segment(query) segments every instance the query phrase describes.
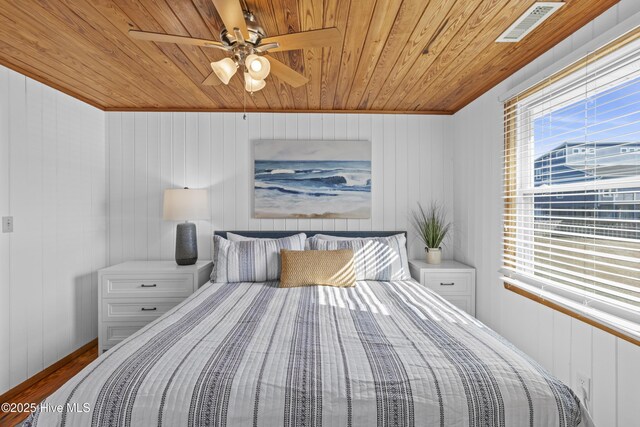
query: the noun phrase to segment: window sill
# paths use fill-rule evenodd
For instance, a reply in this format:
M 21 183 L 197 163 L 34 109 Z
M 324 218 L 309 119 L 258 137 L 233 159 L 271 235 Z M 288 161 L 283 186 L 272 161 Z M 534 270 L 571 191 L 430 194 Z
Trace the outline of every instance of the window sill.
M 577 312 L 560 305 L 548 299 L 542 298 L 517 286 L 504 282 L 503 281 L 504 288 L 515 293 L 541 304 L 588 324 L 594 327 L 609 333 L 615 336 L 638 346 L 640 346 L 640 340 L 634 337 L 625 334 L 610 327 L 603 323 L 596 321 Z

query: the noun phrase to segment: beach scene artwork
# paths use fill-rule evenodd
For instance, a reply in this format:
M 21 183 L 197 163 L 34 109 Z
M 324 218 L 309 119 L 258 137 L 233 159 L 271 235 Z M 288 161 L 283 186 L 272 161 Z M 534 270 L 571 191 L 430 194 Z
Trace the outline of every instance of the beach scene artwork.
M 371 214 L 371 143 L 367 141 L 312 141 L 282 140 L 257 140 L 254 145 L 254 218 L 321 218 L 368 219 Z

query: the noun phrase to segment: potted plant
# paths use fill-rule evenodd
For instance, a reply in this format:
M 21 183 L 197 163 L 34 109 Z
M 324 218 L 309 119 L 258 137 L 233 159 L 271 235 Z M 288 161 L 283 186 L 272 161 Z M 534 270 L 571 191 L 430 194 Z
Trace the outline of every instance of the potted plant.
M 426 211 L 419 202 L 418 209 L 413 212 L 411 222 L 419 237 L 425 246 L 427 264 L 441 264 L 441 247 L 451 227 L 451 223 L 446 221 L 444 210 L 442 206 L 435 202 L 433 202 Z

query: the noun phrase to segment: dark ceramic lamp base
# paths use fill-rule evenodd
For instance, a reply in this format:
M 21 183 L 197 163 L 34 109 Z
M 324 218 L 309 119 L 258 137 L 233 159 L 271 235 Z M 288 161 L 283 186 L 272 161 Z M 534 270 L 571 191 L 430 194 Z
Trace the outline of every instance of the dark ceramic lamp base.
M 192 265 L 196 263 L 198 258 L 196 226 L 194 223 L 186 222 L 177 225 L 176 236 L 176 243 L 175 260 L 178 265 Z

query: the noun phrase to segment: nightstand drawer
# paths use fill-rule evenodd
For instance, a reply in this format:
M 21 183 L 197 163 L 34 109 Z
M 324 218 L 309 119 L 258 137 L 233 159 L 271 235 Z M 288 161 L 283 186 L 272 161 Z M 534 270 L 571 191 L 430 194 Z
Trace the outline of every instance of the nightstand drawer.
M 475 269 L 471 267 L 454 260 L 443 260 L 442 263 L 437 265 L 429 264 L 421 260 L 410 260 L 409 264 L 412 277 L 422 285 L 430 289 L 455 306 L 475 317 Z
M 119 300 L 117 299 L 103 300 L 102 313 L 103 321 L 151 321 L 163 315 L 184 300 L 180 298 L 169 298 L 167 299 L 137 299 Z
M 108 348 L 112 347 L 131 335 L 146 325 L 146 322 L 134 323 L 108 322 L 104 322 L 102 325 L 103 330 L 101 331 L 104 338 L 103 347 Z
M 442 272 L 424 271 L 423 269 L 421 276 L 421 283 L 426 286 L 436 291 L 441 294 L 471 294 L 472 281 L 472 277 L 469 273 L 463 272 Z
M 103 297 L 114 298 L 151 297 L 170 297 L 183 298 L 189 296 L 193 291 L 193 275 L 187 274 L 175 274 L 155 278 L 147 276 L 119 276 L 105 277 L 105 286 L 103 286 Z
M 471 313 L 475 312 L 475 307 L 472 306 L 473 302 L 471 296 L 462 296 L 446 295 L 442 295 L 443 298 L 458 308 L 462 310 L 467 313 Z
M 151 260 L 149 261 L 128 261 L 102 269 L 98 273 L 99 286 L 98 303 L 99 308 L 98 323 L 100 353 L 109 350 L 144 326 L 164 315 L 191 295 L 201 286 L 208 282 L 213 265 L 210 261 L 199 261 L 193 265 L 181 266 L 172 261 Z

